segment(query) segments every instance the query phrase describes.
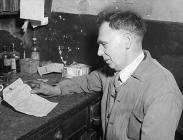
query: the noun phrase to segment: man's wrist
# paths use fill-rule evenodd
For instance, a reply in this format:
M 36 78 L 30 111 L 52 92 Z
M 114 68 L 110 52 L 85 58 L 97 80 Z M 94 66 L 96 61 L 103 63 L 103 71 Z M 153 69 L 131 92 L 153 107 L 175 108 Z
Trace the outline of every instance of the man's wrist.
M 58 96 L 62 95 L 62 92 L 59 86 L 55 86 L 54 89 L 54 95 L 58 95 Z

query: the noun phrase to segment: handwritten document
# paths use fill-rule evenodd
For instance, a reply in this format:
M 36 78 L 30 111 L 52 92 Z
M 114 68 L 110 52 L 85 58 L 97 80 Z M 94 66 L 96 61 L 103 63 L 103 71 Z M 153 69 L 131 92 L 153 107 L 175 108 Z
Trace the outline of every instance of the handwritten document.
M 58 103 L 54 103 L 47 100 L 35 94 L 31 94 L 31 87 L 28 85 L 23 83 L 23 82 L 20 77 L 19 79 L 18 79 L 10 85 L 6 87 L 3 91 L 3 98 L 7 103 L 13 107 L 18 111 L 26 114 L 35 116 L 40 117 L 46 116 Z

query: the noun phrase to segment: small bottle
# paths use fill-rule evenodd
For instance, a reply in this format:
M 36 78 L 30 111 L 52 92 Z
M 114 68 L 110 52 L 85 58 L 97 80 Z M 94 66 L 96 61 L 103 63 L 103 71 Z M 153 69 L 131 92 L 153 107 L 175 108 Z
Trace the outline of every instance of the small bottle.
M 26 59 L 27 55 L 26 57 L 26 47 L 24 42 L 22 42 L 21 41 L 20 46 L 23 50 L 23 52 L 21 56 L 20 55 L 20 59 Z
M 33 38 L 33 45 L 31 54 L 31 58 L 37 60 L 41 59 L 40 58 L 39 49 L 37 45 L 37 38 Z
M 2 76 L 3 72 L 3 49 L 1 53 L 0 51 L 0 76 Z
M 20 71 L 20 53 L 16 51 L 15 52 L 15 47 L 13 42 L 12 45 L 12 46 L 10 54 L 11 60 L 11 69 L 13 73 L 19 73 Z
M 3 73 L 9 73 L 11 70 L 11 61 L 10 54 L 8 50 L 8 48 L 9 47 L 5 46 L 3 48 L 3 53 L 2 58 L 3 56 L 2 60 L 3 58 Z

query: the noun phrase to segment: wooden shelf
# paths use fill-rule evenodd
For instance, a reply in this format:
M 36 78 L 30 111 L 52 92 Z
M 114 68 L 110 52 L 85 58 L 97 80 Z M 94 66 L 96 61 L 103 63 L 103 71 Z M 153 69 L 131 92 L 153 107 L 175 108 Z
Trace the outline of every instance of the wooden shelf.
M 19 14 L 19 11 L 10 12 L 8 11 L 6 12 L 0 12 L 0 16 L 7 15 L 15 15 Z

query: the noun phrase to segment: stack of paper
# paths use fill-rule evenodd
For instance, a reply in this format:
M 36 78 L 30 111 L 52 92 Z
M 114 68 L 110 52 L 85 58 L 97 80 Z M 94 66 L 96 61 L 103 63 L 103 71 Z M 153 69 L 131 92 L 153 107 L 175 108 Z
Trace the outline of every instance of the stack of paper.
M 7 103 L 13 107 L 18 111 L 29 115 L 33 115 L 39 117 L 45 116 L 59 103 L 54 103 L 47 100 L 35 94 L 31 94 L 31 89 L 28 85 L 23 83 L 23 82 L 20 78 L 18 79 L 10 85 L 6 87 L 3 91 L 3 98 Z

